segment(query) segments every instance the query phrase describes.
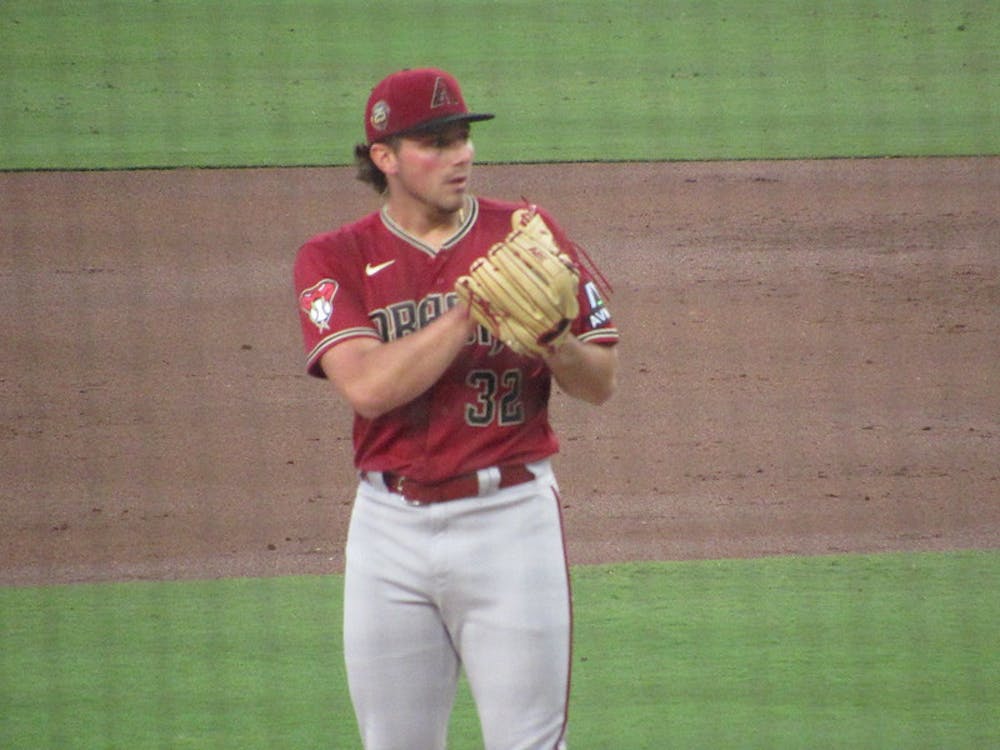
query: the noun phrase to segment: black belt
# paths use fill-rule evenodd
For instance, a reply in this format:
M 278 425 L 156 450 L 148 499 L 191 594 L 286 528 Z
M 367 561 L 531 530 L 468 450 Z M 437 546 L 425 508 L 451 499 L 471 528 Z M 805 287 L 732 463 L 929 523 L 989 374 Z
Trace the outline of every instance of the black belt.
M 402 495 L 408 502 L 428 504 L 478 496 L 480 493 L 479 472 L 473 472 L 431 483 L 421 483 L 393 472 L 381 472 L 381 476 L 386 488 L 390 491 Z M 498 489 L 514 486 L 534 480 L 535 476 L 524 464 L 499 467 L 499 480 Z M 369 472 L 366 476 L 377 473 Z

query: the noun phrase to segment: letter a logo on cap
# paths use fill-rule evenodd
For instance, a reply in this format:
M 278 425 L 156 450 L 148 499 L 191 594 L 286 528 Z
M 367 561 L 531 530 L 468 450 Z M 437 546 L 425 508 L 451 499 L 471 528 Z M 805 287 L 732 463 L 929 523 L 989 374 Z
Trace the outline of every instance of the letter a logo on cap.
M 447 83 L 441 76 L 436 78 L 430 106 L 431 110 L 443 106 L 456 105 L 461 103 L 459 99 L 450 90 Z

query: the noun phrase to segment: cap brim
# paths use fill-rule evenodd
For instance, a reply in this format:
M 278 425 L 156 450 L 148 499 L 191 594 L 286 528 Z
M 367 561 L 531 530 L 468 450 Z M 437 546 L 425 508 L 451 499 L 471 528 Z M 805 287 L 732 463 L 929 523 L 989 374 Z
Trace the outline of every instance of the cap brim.
M 493 119 L 496 115 L 489 113 L 461 113 L 427 121 L 411 128 L 401 131 L 395 134 L 399 136 L 416 135 L 428 133 L 448 125 L 459 122 L 475 122 Z

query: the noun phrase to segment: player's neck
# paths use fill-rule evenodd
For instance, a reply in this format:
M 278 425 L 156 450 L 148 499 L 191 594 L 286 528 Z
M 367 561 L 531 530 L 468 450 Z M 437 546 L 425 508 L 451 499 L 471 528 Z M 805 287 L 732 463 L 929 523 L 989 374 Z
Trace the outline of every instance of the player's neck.
M 409 235 L 428 245 L 439 247 L 457 233 L 464 223 L 469 211 L 469 204 L 471 199 L 467 197 L 460 208 L 455 211 L 436 210 L 425 205 L 408 205 L 400 201 L 388 200 L 382 209 L 394 223 Z

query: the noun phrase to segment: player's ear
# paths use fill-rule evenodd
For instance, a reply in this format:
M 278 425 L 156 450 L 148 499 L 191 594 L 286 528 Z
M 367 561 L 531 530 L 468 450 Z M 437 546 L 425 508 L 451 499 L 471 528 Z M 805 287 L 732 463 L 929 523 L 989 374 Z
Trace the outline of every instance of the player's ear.
M 377 142 L 372 144 L 369 149 L 369 154 L 371 159 L 375 166 L 385 174 L 394 174 L 398 169 L 398 160 L 396 150 L 388 143 Z

